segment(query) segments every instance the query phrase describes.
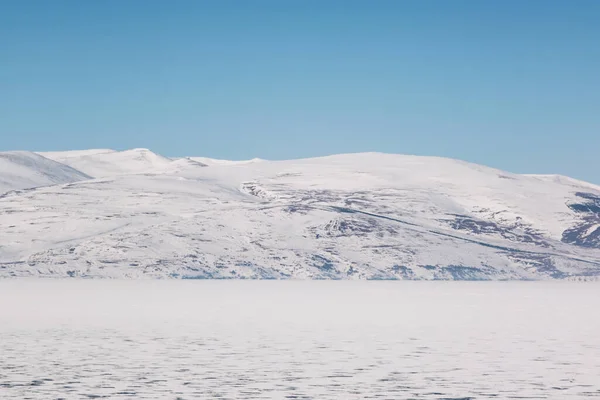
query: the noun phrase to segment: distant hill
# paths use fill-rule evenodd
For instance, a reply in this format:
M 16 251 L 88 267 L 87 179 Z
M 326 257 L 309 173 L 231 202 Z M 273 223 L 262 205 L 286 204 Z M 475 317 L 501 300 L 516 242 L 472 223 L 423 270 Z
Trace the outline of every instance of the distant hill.
M 13 190 L 25 189 L 73 182 L 91 178 L 85 174 L 68 166 L 49 159 L 32 152 L 22 151 L 14 151 L 10 152 L 0 152 L 0 194 Z
M 97 150 L 62 152 L 38 153 L 44 156 L 72 167 L 89 175 L 96 178 L 116 175 L 148 172 L 168 166 L 172 162 L 169 158 L 158 155 L 147 149 L 134 149 L 125 151 L 101 150 Z

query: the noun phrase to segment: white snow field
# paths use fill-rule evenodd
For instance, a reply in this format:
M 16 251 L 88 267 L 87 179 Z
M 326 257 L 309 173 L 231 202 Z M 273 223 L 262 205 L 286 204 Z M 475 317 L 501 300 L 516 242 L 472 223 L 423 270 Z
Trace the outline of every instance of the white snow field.
M 0 182 L 9 182 L 0 194 L 0 276 L 56 276 L 154 278 L 351 279 L 503 280 L 512 279 L 541 280 L 545 279 L 596 280 L 600 274 L 600 186 L 564 177 L 519 175 L 461 161 L 443 158 L 369 153 L 340 155 L 302 160 L 227 162 L 196 157 L 169 159 L 143 148 L 125 151 L 101 150 L 49 153 L 0 153 L 0 161 L 21 154 L 36 158 L 27 171 L 53 177 L 36 181 L 24 173 L 15 175 L 13 165 L 0 164 Z M 35 189 L 14 190 L 38 185 Z
M 90 399 L 308 399 L 331 400 L 396 399 L 454 400 L 477 399 L 548 399 L 552 400 L 595 399 L 600 398 L 600 320 L 597 316 L 600 303 L 599 283 L 561 282 L 476 282 L 240 281 L 161 281 L 16 279 L 0 281 L 0 395 L 1 400 Z

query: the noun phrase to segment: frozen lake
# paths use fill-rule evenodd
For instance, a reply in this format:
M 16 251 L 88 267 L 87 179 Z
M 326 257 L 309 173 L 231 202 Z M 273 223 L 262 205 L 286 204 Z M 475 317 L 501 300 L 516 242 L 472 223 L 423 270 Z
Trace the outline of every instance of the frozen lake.
M 442 282 L 256 281 L 93 281 L 71 280 L 0 280 L 0 399 L 210 399 L 587 399 L 600 397 L 600 285 L 591 283 L 533 282 Z

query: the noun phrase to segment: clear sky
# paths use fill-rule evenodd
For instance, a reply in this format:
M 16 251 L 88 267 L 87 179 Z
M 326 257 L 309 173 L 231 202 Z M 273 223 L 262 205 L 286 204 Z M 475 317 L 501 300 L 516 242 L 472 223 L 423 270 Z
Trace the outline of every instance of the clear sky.
M 48 150 L 146 147 L 168 156 L 200 155 L 234 159 L 254 158 L 282 159 L 350 152 L 372 151 L 447 156 L 489 165 L 515 172 L 561 173 L 600 184 L 600 0 L 501 0 L 418 0 L 251 0 L 105 0 L 101 1 L 63 0 L 0 0 L 0 150 Z

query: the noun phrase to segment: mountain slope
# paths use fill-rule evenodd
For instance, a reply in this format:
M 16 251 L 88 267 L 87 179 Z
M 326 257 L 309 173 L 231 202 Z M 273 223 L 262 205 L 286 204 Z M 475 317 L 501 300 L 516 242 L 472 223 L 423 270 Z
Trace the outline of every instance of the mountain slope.
M 600 190 L 587 183 L 519 175 L 451 159 L 368 153 L 276 162 L 264 161 L 252 163 L 203 167 L 191 158 L 149 167 L 147 173 L 118 175 L 9 195 L 0 200 L 0 225 L 6 237 L 0 241 L 0 276 L 41 276 L 326 279 L 594 279 L 600 275 Z
M 0 194 L 13 190 L 25 189 L 58 184 L 68 183 L 83 180 L 91 178 L 90 177 L 70 167 L 43 157 L 35 153 L 23 151 L 14 151 L 10 152 L 0 152 Z
M 259 158 L 256 158 L 248 160 L 240 160 L 236 161 L 228 160 L 216 159 L 204 157 L 187 157 L 190 159 L 198 162 L 208 166 L 225 166 L 240 165 L 256 163 L 266 161 Z
M 158 170 L 171 164 L 172 160 L 154 153 L 147 149 L 133 149 L 124 151 L 104 150 L 72 151 L 62 152 L 40 153 L 39 154 L 70 166 L 95 178 L 126 174 L 152 172 Z

